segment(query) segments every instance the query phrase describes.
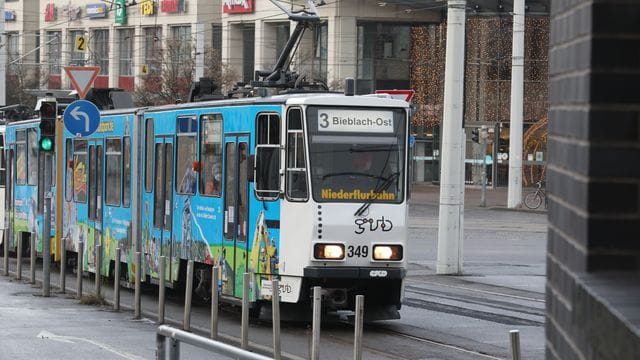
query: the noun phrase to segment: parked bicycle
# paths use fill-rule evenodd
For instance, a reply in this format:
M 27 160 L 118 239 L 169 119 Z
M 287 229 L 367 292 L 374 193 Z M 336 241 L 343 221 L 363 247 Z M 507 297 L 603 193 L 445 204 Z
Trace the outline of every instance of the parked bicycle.
M 532 209 L 536 209 L 540 207 L 544 200 L 545 209 L 547 206 L 547 202 L 545 189 L 543 187 L 543 180 L 541 180 L 536 183 L 537 185 L 537 189 L 527 194 L 524 199 L 524 204 L 527 208 Z

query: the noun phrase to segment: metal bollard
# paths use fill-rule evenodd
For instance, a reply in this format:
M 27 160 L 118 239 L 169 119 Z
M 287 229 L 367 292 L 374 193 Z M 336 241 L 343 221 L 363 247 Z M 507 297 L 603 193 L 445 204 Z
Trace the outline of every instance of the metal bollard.
M 279 280 L 272 280 L 272 318 L 273 340 L 273 355 L 275 360 L 281 360 L 281 351 L 280 316 L 280 307 L 279 284 Z
M 17 265 L 16 276 L 16 280 L 21 280 L 22 278 L 22 234 L 19 235 L 17 239 Z
M 160 256 L 159 261 L 159 301 L 158 316 L 157 323 L 162 325 L 165 321 L 165 289 L 166 291 L 165 282 L 165 278 L 166 256 Z
M 65 294 L 66 290 L 66 238 L 62 238 L 60 242 L 61 246 L 60 253 L 60 292 Z
M 512 356 L 512 360 L 519 360 L 521 359 L 520 354 L 520 345 L 519 334 L 519 330 L 511 330 L 510 333 L 511 352 Z
M 121 248 L 117 246 L 116 251 L 116 256 L 114 268 L 114 310 L 119 312 L 120 306 L 120 272 L 121 252 Z
M 178 360 L 180 356 L 179 357 L 180 351 L 180 344 L 178 340 L 171 338 L 169 341 L 169 360 Z
M 321 315 L 321 287 L 315 286 L 313 289 L 313 312 L 312 333 L 311 356 L 311 360 L 318 360 L 319 358 L 320 329 Z
M 192 300 L 193 284 L 194 264 L 194 260 L 189 260 L 187 264 L 186 287 L 184 311 L 183 324 L 183 328 L 186 332 L 190 330 L 191 310 Z
M 249 293 L 250 273 L 245 272 L 243 275 L 242 310 L 241 317 L 241 348 L 246 350 L 248 347 L 248 334 L 249 312 Z
M 31 284 L 35 284 L 36 283 L 36 279 L 35 275 L 36 271 L 36 238 L 35 233 L 31 233 L 30 240 L 30 279 L 29 283 Z
M 9 240 L 7 234 L 8 233 L 7 229 L 3 229 L 2 232 L 3 239 L 4 253 L 4 274 L 5 276 L 9 276 Z
M 134 319 L 141 319 L 141 272 L 142 274 L 141 267 L 142 261 L 141 256 L 141 252 L 135 252 L 135 287 L 134 300 L 135 304 L 134 305 Z
M 164 360 L 166 357 L 166 337 L 163 335 L 157 333 L 156 336 L 156 355 L 155 359 L 158 360 Z
M 363 326 L 364 304 L 364 295 L 357 295 L 356 298 L 355 312 L 354 349 L 354 360 L 362 360 L 362 348 Z
M 101 245 L 96 243 L 95 248 L 95 294 L 97 298 L 101 298 L 101 274 L 102 260 L 102 256 Z
M 82 290 L 83 285 L 83 256 L 84 246 L 83 242 L 79 242 L 78 244 L 77 263 L 77 273 L 76 298 L 81 300 L 83 289 Z
M 218 335 L 218 324 L 219 320 L 218 316 L 219 296 L 218 292 L 219 274 L 219 267 L 215 265 L 212 269 L 212 286 L 211 290 L 212 294 L 211 317 L 211 328 L 210 339 L 217 339 Z

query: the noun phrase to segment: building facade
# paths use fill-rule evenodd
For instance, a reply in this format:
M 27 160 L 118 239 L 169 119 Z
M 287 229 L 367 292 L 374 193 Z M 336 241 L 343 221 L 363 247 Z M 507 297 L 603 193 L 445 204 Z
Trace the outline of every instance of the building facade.
M 71 89 L 70 82 L 63 70 L 64 66 L 100 66 L 100 73 L 93 87 L 116 87 L 131 91 L 142 88 L 150 92 L 160 92 L 163 88 L 188 87 L 191 81 L 208 74 L 212 63 L 206 55 L 212 53 L 227 81 L 225 91 L 237 82 L 246 83 L 254 79 L 256 70 L 271 70 L 295 27 L 284 12 L 267 0 L 216 0 L 209 2 L 198 0 L 116 0 L 110 3 L 93 0 L 8 1 L 7 8 L 15 7 L 16 21 L 7 23 L 8 40 L 16 42 L 14 58 L 33 49 L 31 70 L 38 73 L 41 87 L 49 89 Z M 356 93 L 364 94 L 386 89 L 414 89 L 417 110 L 412 119 L 413 149 L 413 182 L 438 184 L 440 169 L 440 140 L 444 86 L 444 58 L 446 43 L 446 2 L 403 0 L 391 2 L 356 0 L 330 2 L 318 1 L 317 8 L 322 21 L 308 29 L 297 48 L 291 67 L 301 75 L 326 83 L 331 90 L 340 90 L 346 77 L 356 78 Z M 465 58 L 465 124 L 467 131 L 465 178 L 467 184 L 480 184 L 483 162 L 487 164 L 487 183 L 493 186 L 505 186 L 508 178 L 509 121 L 512 21 L 510 2 L 479 0 L 468 2 Z M 525 36 L 524 163 L 524 186 L 531 185 L 545 176 L 546 155 L 548 18 L 548 0 L 528 1 Z M 487 127 L 492 136 L 485 147 L 471 141 L 471 131 L 481 126 Z M 297 0 L 289 6 L 292 12 L 301 10 L 307 1 Z M 37 18 L 19 17 L 36 12 L 20 10 L 19 6 L 39 9 Z M 170 81 L 163 75 L 168 72 L 177 78 Z

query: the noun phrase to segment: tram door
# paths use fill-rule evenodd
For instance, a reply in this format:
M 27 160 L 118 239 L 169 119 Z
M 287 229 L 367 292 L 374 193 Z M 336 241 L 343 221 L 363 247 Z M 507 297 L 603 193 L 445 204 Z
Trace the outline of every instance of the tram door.
M 90 267 L 94 269 L 95 263 L 95 246 L 100 243 L 104 259 L 104 244 L 102 244 L 102 226 L 103 204 L 104 199 L 103 194 L 103 186 L 104 170 L 103 161 L 104 157 L 103 144 L 102 140 L 89 140 L 87 145 L 89 170 L 88 173 L 88 195 L 87 218 L 87 225 L 89 230 L 87 242 L 88 244 L 85 251 L 88 256 Z M 108 264 L 103 261 L 101 272 L 106 274 L 105 268 L 108 268 Z
M 225 145 L 224 192 L 223 257 L 224 261 L 222 279 L 222 294 L 238 297 L 242 297 L 243 273 L 247 271 L 248 249 L 248 200 L 249 176 L 248 172 L 249 140 L 247 135 L 239 136 L 225 136 Z
M 13 232 L 14 218 L 14 212 L 12 208 L 14 201 L 14 177 L 15 171 L 15 151 L 13 146 L 10 146 L 6 152 L 6 182 L 5 205 L 5 224 L 1 224 L 5 229 L 3 236 L 3 247 L 4 245 L 4 241 L 9 241 L 8 245 L 10 249 L 14 242 Z
M 172 282 L 177 281 L 178 275 L 179 255 L 176 251 L 174 244 L 172 233 L 173 185 L 174 161 L 174 151 L 173 138 L 169 137 L 156 137 L 154 145 L 155 183 L 153 198 L 153 224 L 152 237 L 154 241 L 154 251 L 159 250 L 158 259 L 160 255 L 166 257 L 165 280 Z

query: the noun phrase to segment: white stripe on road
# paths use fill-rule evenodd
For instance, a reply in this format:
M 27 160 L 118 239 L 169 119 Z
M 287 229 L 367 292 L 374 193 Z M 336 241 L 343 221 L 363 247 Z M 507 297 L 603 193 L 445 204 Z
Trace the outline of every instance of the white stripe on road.
M 37 338 L 48 339 L 61 342 L 75 344 L 74 340 L 79 341 L 85 342 L 91 344 L 129 360 L 144 360 L 144 358 L 115 349 L 105 344 L 99 343 L 99 342 L 84 338 L 71 336 L 66 336 L 56 335 L 52 333 L 45 330 L 42 330 L 37 336 Z

